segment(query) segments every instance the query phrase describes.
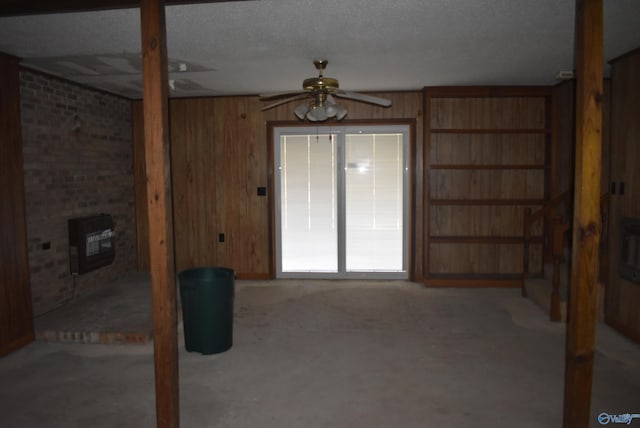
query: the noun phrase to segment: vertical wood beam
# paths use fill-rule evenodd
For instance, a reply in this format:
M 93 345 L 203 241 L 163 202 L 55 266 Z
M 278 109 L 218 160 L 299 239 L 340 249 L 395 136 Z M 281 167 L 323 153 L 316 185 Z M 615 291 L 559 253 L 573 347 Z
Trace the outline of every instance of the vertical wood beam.
M 600 234 L 600 203 L 603 81 L 603 0 L 576 0 L 576 47 L 575 54 L 576 76 L 576 137 L 574 215 L 572 267 L 566 345 L 565 379 L 563 428 L 589 427 L 593 373 L 593 361 L 595 341 L 598 253 Z
M 149 229 L 149 247 L 152 296 L 157 428 L 179 427 L 179 393 L 178 370 L 176 296 L 173 239 L 173 225 L 170 180 L 170 161 L 168 99 L 168 67 L 166 39 L 165 9 L 163 0 L 141 0 L 141 21 L 144 94 L 143 98 L 148 219 Z
M 23 149 L 21 127 L 19 59 L 0 53 L 0 261 L 0 356 L 7 354 L 35 340 L 31 290 L 28 260 L 28 248 L 24 186 Z

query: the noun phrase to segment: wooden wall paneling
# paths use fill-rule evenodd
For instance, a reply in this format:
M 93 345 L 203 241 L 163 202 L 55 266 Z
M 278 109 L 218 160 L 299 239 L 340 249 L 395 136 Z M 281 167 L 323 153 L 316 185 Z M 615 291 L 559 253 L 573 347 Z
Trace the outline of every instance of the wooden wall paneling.
M 176 269 L 181 270 L 196 267 L 215 265 L 216 221 L 216 197 L 217 189 L 214 175 L 216 170 L 216 158 L 214 150 L 214 124 L 215 108 L 212 100 L 205 98 L 171 100 L 170 106 L 172 179 L 176 258 Z
M 247 191 L 248 215 L 251 226 L 251 233 L 244 237 L 250 255 L 248 260 L 252 260 L 252 268 L 248 270 L 246 276 L 250 273 L 256 278 L 270 278 L 270 238 L 269 195 L 258 196 L 258 187 L 268 189 L 268 155 L 265 137 L 263 115 L 260 111 L 260 103 L 257 97 L 244 97 L 240 125 L 245 131 L 244 142 L 247 146 Z
M 539 184 L 544 183 L 544 170 L 487 170 L 477 169 L 473 170 L 461 169 L 440 170 L 436 168 L 433 172 L 433 179 L 431 185 L 431 191 L 434 199 L 483 199 L 494 200 L 525 199 L 540 200 L 544 198 L 544 188 Z
M 439 133 L 432 133 L 431 150 L 431 168 L 441 165 L 444 167 L 459 164 L 467 164 L 479 167 L 495 165 L 544 168 L 545 156 L 545 133 L 523 134 L 505 134 L 493 133 L 481 134 Z
M 611 89 L 610 140 L 610 181 L 616 184 L 616 193 L 611 195 L 608 232 L 609 240 L 609 273 L 605 299 L 605 318 L 608 323 L 633 340 L 640 342 L 640 285 L 620 277 L 621 252 L 623 244 L 623 237 L 621 231 L 622 218 L 632 218 L 640 221 L 640 185 L 640 169 L 637 164 L 640 157 L 639 143 L 640 139 L 640 123 L 637 119 L 640 114 L 640 101 L 636 95 L 640 89 L 640 84 L 637 78 L 640 72 L 640 48 L 612 61 Z M 625 184 L 625 192 L 623 196 L 620 192 L 621 183 Z
M 603 81 L 603 91 L 604 97 L 602 107 L 602 151 L 601 156 L 602 160 L 601 183 L 601 193 L 605 194 L 610 191 L 610 167 L 611 161 L 610 159 L 611 145 L 611 83 L 610 78 Z
M 216 109 L 220 112 L 216 117 L 216 143 L 218 161 L 216 167 L 216 179 L 219 189 L 218 196 L 218 213 L 221 219 L 220 232 L 225 234 L 225 242 L 219 245 L 224 248 L 225 257 L 223 259 L 228 267 L 233 267 L 238 273 L 247 271 L 250 263 L 249 256 L 246 246 L 245 233 L 252 229 L 249 222 L 247 200 L 249 196 L 247 185 L 248 172 L 247 159 L 249 152 L 249 148 L 241 131 L 244 127 L 239 123 L 247 120 L 239 98 L 216 98 Z
M 500 205 L 478 205 L 472 206 L 438 205 L 432 208 L 430 225 L 432 232 L 432 237 L 445 236 L 468 236 L 499 237 L 517 237 L 521 235 L 523 227 L 523 215 L 524 207 L 520 206 Z
M 465 242 L 461 245 L 457 243 L 438 243 L 432 242 L 431 265 L 431 274 L 452 274 L 473 279 L 474 275 L 481 278 L 483 274 L 495 276 L 496 274 L 509 275 L 514 279 L 521 272 L 522 260 L 522 247 L 519 243 L 509 244 L 492 244 Z
M 236 209 L 236 205 L 232 206 L 234 200 L 241 196 L 233 197 L 233 189 L 228 189 L 226 176 L 227 170 L 225 166 L 226 162 L 235 162 L 235 159 L 230 159 L 226 152 L 227 150 L 225 136 L 225 123 L 224 118 L 225 114 L 226 102 L 214 99 L 215 104 L 218 115 L 215 116 L 214 135 L 214 147 L 216 163 L 212 169 L 214 175 L 210 178 L 214 181 L 216 187 L 215 198 L 215 204 L 216 210 L 213 214 L 216 219 L 216 264 L 237 270 L 239 268 L 230 264 L 232 257 L 230 253 L 230 249 L 234 244 L 230 239 L 232 234 L 227 223 L 228 212 L 229 213 Z M 225 241 L 220 243 L 220 234 L 224 234 Z
M 546 129 L 546 112 L 545 97 L 541 96 L 511 97 L 476 97 L 471 94 L 467 97 L 439 97 L 432 100 L 431 129 L 496 129 L 501 130 Z
M 211 264 L 222 265 L 234 268 L 240 278 L 269 278 L 272 274 L 271 195 L 257 196 L 258 187 L 266 187 L 270 193 L 269 157 L 266 129 L 268 121 L 299 123 L 293 114 L 294 102 L 263 112 L 259 111 L 263 104 L 254 96 L 172 100 L 170 103 L 171 140 L 173 180 L 176 263 L 178 270 L 192 265 Z M 392 98 L 393 106 L 387 109 L 347 100 L 340 100 L 349 110 L 348 120 L 407 119 L 422 117 L 422 92 L 379 93 L 375 95 Z M 415 174 L 422 174 L 422 120 L 416 122 L 415 136 L 417 157 L 413 166 Z M 415 184 L 412 218 L 422 219 L 422 180 L 413 180 Z M 412 271 L 422 273 L 422 242 L 414 244 L 417 257 L 412 260 Z M 139 254 L 143 254 L 144 214 L 141 209 L 138 214 L 139 226 Z M 416 220 L 413 236 L 422 236 L 422 223 Z M 137 173 L 136 186 L 144 186 L 144 176 Z M 142 125 L 134 119 L 134 135 Z M 218 242 L 219 233 L 225 233 L 225 243 Z
M 190 223 L 199 228 L 197 221 L 197 213 L 192 213 L 192 207 L 187 204 L 192 201 L 188 196 L 189 191 L 196 195 L 195 188 L 189 188 L 189 184 L 193 184 L 193 175 L 197 175 L 196 167 L 188 164 L 189 139 L 184 135 L 185 129 L 188 129 L 188 125 L 185 121 L 184 104 L 179 100 L 171 100 L 169 104 L 169 115 L 171 139 L 171 162 L 174 233 L 175 259 L 177 273 L 188 267 L 196 267 L 192 259 L 189 242 L 197 237 L 190 237 Z M 192 214 L 196 214 L 196 218 L 191 218 Z M 204 194 L 196 196 L 203 198 Z
M 553 197 L 573 188 L 575 136 L 575 113 L 574 109 L 575 87 L 575 80 L 570 80 L 557 85 L 553 89 L 557 107 L 557 137 L 556 156 L 558 169 L 552 172 L 555 184 Z
M 214 121 L 215 125 L 216 173 L 215 178 L 217 189 L 217 220 L 218 233 L 225 234 L 225 241 L 217 243 L 218 262 L 234 268 L 239 278 L 270 278 L 269 215 L 268 196 L 258 196 L 258 187 L 267 187 L 267 153 L 266 142 L 260 133 L 263 125 L 263 117 L 257 97 L 220 97 L 214 99 L 217 113 Z
M 0 264 L 0 357 L 33 341 L 34 334 L 32 300 L 29 275 L 25 206 L 20 104 L 19 59 L 0 54 L 0 142 L 0 216 L 0 256 L 2 260 Z
M 254 182 L 250 180 L 251 175 L 250 171 L 251 167 L 249 162 L 251 154 L 254 150 L 248 126 L 247 105 L 246 98 L 233 100 L 234 108 L 228 110 L 234 113 L 228 120 L 233 121 L 233 128 L 237 131 L 236 135 L 228 135 L 229 139 L 226 143 L 230 146 L 235 146 L 235 153 L 241 164 L 237 165 L 234 188 L 238 189 L 237 195 L 238 215 L 232 216 L 233 224 L 232 228 L 234 237 L 232 244 L 234 249 L 232 253 L 234 261 L 240 267 L 238 272 L 254 272 L 253 265 L 257 262 L 256 258 L 257 254 L 253 250 L 255 246 L 255 235 L 259 228 L 255 215 L 266 215 L 255 209 L 257 198 L 257 189 Z M 248 229 L 252 233 L 247 233 Z

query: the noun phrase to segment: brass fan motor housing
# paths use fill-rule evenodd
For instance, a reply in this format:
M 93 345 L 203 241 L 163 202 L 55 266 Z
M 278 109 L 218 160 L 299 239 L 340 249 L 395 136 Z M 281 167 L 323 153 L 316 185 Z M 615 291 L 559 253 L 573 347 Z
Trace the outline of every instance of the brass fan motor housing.
M 316 92 L 316 91 L 325 92 L 330 90 L 334 90 L 339 88 L 338 80 L 333 78 L 320 76 L 321 77 L 308 78 L 304 80 L 302 86 L 305 91 Z

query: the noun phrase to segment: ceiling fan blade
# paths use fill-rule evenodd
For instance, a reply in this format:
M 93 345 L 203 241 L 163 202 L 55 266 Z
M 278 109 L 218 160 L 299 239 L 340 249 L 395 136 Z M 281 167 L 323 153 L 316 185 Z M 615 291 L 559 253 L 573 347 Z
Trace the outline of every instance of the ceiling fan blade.
M 365 102 L 382 106 L 387 107 L 391 106 L 391 100 L 364 94 L 360 93 L 340 90 L 335 90 L 334 95 L 342 98 L 353 99 L 353 100 Z
M 298 93 L 297 95 L 283 99 L 284 100 L 277 101 L 266 106 L 261 109 L 261 111 L 264 111 L 280 105 L 285 104 L 290 102 L 308 97 L 308 94 L 304 93 L 305 94 L 300 94 Z
M 297 90 L 295 91 L 288 91 L 276 93 L 267 94 L 263 94 L 259 95 L 261 101 L 263 101 L 275 99 L 285 97 L 302 94 L 306 92 L 301 90 Z

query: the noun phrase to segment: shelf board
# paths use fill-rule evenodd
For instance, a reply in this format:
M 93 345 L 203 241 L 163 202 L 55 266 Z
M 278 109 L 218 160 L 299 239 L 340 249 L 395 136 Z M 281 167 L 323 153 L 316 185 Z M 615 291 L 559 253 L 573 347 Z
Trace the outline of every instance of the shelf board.
M 428 239 L 430 243 L 439 244 L 447 243 L 460 244 L 523 244 L 523 236 L 432 236 Z M 542 243 L 542 236 L 530 237 L 530 243 Z
M 546 169 L 544 164 L 520 164 L 522 165 L 514 164 L 432 164 L 429 169 L 444 170 L 522 170 L 533 170 L 535 169 L 542 170 Z
M 433 287 L 480 287 L 487 288 L 491 287 L 504 288 L 517 288 L 522 286 L 522 274 L 505 274 L 495 273 L 483 274 L 459 273 L 457 274 L 431 274 L 424 278 L 425 285 Z
M 478 128 L 474 129 L 470 128 L 433 128 L 428 130 L 428 132 L 433 133 L 462 134 L 550 134 L 552 130 L 544 128 Z
M 516 206 L 528 206 L 543 205 L 545 201 L 542 199 L 430 199 L 427 204 L 440 206 L 445 205 L 455 205 L 464 206 L 473 205 L 482 206 L 493 205 Z

